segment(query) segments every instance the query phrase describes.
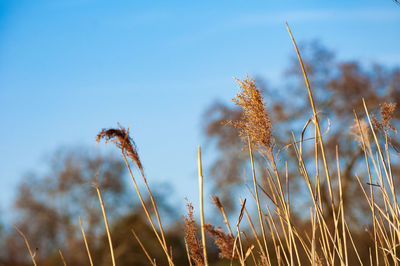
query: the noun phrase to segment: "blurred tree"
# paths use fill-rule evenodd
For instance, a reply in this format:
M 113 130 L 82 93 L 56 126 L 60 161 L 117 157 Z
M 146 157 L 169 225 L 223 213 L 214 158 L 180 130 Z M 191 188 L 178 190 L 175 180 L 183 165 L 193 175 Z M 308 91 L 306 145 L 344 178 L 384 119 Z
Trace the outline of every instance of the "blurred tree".
M 84 228 L 95 265 L 111 265 L 111 260 L 107 237 L 96 191 L 92 186 L 93 182 L 98 182 L 102 195 L 110 225 L 117 265 L 148 265 L 149 263 L 140 246 L 130 231 L 133 228 L 152 257 L 161 265 L 166 261 L 165 255 L 145 217 L 142 207 L 138 205 L 130 183 L 126 184 L 124 175 L 127 168 L 122 159 L 111 155 L 104 155 L 81 148 L 71 149 L 66 148 L 59 150 L 52 155 L 49 163 L 49 167 L 46 173 L 32 173 L 26 176 L 20 185 L 15 205 L 18 216 L 16 223 L 28 238 L 32 249 L 37 249 L 36 262 L 40 265 L 61 265 L 62 262 L 58 251 L 60 248 L 68 265 L 88 265 L 89 261 L 84 244 L 78 218 L 82 217 Z M 28 251 L 22 238 L 14 229 L 4 235 L 0 230 L 0 265 L 15 266 L 31 265 Z M 168 245 L 172 247 L 174 260 L 178 265 L 184 264 L 187 260 L 183 239 L 181 223 L 166 229 L 166 237 Z M 153 191 L 161 216 L 169 216 L 162 220 L 174 224 L 179 217 L 163 198 L 165 192 Z M 150 199 L 143 194 L 147 206 L 151 206 Z
M 370 111 L 376 111 L 384 101 L 398 103 L 400 99 L 400 68 L 388 68 L 378 64 L 372 64 L 369 68 L 356 61 L 342 62 L 336 60 L 334 54 L 318 42 L 314 41 L 301 46 L 300 50 L 318 109 L 323 132 L 328 128 L 327 116 L 332 123 L 324 139 L 332 176 L 336 176 L 336 144 L 339 148 L 345 204 L 349 202 L 349 196 L 363 197 L 362 192 L 354 180 L 354 173 L 362 174 L 357 166 L 363 157 L 363 151 L 352 135 L 351 128 L 354 123 L 353 109 L 361 116 L 363 115 L 362 96 L 367 103 Z M 275 153 L 279 153 L 279 161 L 291 163 L 290 180 L 291 186 L 295 188 L 300 186 L 302 179 L 292 177 L 299 176 L 294 151 L 289 145 L 292 141 L 292 129 L 298 139 L 303 128 L 308 119 L 313 117 L 303 77 L 297 57 L 293 56 L 290 61 L 290 65 L 285 74 L 285 83 L 278 88 L 267 87 L 260 79 L 256 79 L 257 85 L 264 90 L 264 96 L 273 126 L 273 133 L 275 144 Z M 231 126 L 224 125 L 223 121 L 236 120 L 241 116 L 241 110 L 219 102 L 209 107 L 205 116 L 205 133 L 207 137 L 218 151 L 218 156 L 211 168 L 211 173 L 216 179 L 215 188 L 225 195 L 230 195 L 230 188 L 234 188 L 242 176 L 244 164 L 248 159 L 248 152 L 240 152 L 238 148 L 244 144 L 240 142 L 237 129 Z M 314 140 L 304 142 L 303 149 L 303 156 L 309 161 L 313 161 L 314 153 Z M 362 217 L 363 212 L 368 206 L 363 205 L 352 208 L 353 212 L 348 215 L 355 219 Z M 394 113 L 393 124 L 399 124 L 400 113 L 397 109 Z M 310 138 L 314 136 L 314 130 L 311 125 L 304 136 Z M 392 138 L 392 144 L 395 148 L 399 145 L 396 140 Z M 315 165 L 308 164 L 308 168 L 315 171 Z M 327 191 L 323 191 L 322 196 L 328 196 Z M 328 203 L 329 199 L 326 197 L 321 200 Z M 259 176 L 266 173 L 259 171 Z M 331 213 L 327 207 L 327 213 Z
M 96 191 L 90 187 L 99 175 L 99 184 L 102 189 L 105 200 L 109 206 L 118 206 L 118 208 L 109 208 L 107 213 L 111 218 L 124 212 L 124 208 L 128 207 L 126 202 L 133 202 L 126 199 L 127 195 L 122 177 L 126 168 L 121 161 L 111 156 L 105 156 L 85 150 L 81 149 L 64 149 L 57 151 L 51 158 L 47 174 L 29 173 L 20 185 L 15 205 L 18 215 L 18 219 L 16 223 L 28 237 L 33 248 L 38 248 L 38 259 L 50 262 L 59 261 L 58 248 L 63 249 L 64 256 L 68 257 L 74 265 L 85 255 L 78 220 L 79 216 L 83 217 L 89 239 L 94 241 L 96 237 L 103 231 L 103 224 Z M 13 232 L 6 239 L 8 250 L 6 256 L 12 260 L 15 255 L 26 250 L 20 236 Z M 11 263 L 16 265 L 17 261 Z M 17 256 L 21 258 L 26 256 Z

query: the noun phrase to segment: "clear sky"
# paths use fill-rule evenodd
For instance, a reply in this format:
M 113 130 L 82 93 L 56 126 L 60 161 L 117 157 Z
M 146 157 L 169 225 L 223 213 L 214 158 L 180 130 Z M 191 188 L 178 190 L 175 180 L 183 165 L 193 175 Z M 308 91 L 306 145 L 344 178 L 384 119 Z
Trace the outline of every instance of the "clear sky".
M 300 41 L 318 39 L 344 59 L 360 59 L 366 62 L 377 61 L 391 66 L 400 65 L 400 6 L 390 0 L 336 1 L 164 1 L 34 0 L 0 0 L 0 171 L 0 213 L 8 213 L 12 207 L 13 192 L 24 173 L 43 167 L 45 158 L 60 146 L 80 145 L 95 147 L 95 136 L 101 128 L 116 126 L 117 121 L 129 128 L 138 147 L 150 184 L 169 183 L 177 201 L 181 201 L 186 196 L 197 199 L 196 146 L 204 143 L 201 120 L 204 109 L 216 99 L 229 101 L 238 90 L 232 77 L 244 78 L 245 74 L 260 76 L 277 83 L 293 49 L 284 22 L 288 22 L 296 39 Z M 103 144 L 98 149 L 105 149 Z

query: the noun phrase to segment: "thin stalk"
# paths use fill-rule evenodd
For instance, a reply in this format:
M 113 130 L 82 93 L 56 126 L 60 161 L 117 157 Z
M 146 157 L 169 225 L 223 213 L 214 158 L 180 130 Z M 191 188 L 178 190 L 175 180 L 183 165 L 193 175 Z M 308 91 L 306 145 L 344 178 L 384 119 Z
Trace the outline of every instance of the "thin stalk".
M 157 265 L 156 264 L 151 258 L 149 254 L 144 246 L 137 235 L 133 228 L 131 228 L 131 231 L 137 241 L 141 247 L 145 254 L 147 258 L 153 266 Z
M 259 197 L 258 193 L 256 177 L 255 172 L 254 162 L 253 157 L 251 143 L 250 137 L 248 135 L 248 141 L 250 158 L 251 160 L 252 172 L 254 187 L 256 199 L 256 202 L 258 210 L 260 226 L 261 227 L 263 239 L 266 251 L 268 249 L 265 235 L 265 231 L 262 218 L 262 213 L 260 205 Z
M 274 221 L 272 217 L 271 212 L 268 206 L 266 206 L 268 213 L 268 218 L 267 220 L 270 227 L 272 226 L 273 230 L 271 228 L 271 236 L 275 230 L 277 238 L 280 245 L 276 246 L 279 247 L 277 248 L 282 247 L 282 250 L 283 256 L 287 264 L 290 265 L 289 259 L 285 251 L 283 243 L 281 239 L 280 234 Z M 279 254 L 282 252 L 278 249 L 277 254 Z M 282 261 L 282 257 L 280 254 L 280 256 Z M 285 238 L 286 240 L 286 237 Z M 276 247 L 275 248 L 276 250 Z
M 239 248 L 240 252 L 238 257 L 239 257 L 240 264 L 243 266 L 246 264 L 244 264 L 244 260 L 243 247 L 242 242 L 240 234 L 239 224 L 238 223 L 236 228 L 237 230 L 237 237 L 239 244 Z
M 314 212 L 314 216 L 311 207 L 310 210 L 310 214 L 311 220 L 310 218 L 312 225 L 312 235 L 311 246 L 311 250 L 312 256 L 311 254 L 312 260 L 312 266 L 315 266 L 316 260 L 316 247 L 315 242 L 316 224 L 316 212 Z
M 187 257 L 188 257 L 189 265 L 192 266 L 192 262 L 191 261 L 189 249 L 186 239 L 184 239 L 185 246 Z
M 234 237 L 232 231 L 228 220 L 227 217 L 225 210 L 222 205 L 221 205 L 217 206 L 217 207 L 221 213 L 224 219 L 224 223 L 225 223 L 229 232 L 230 236 Z M 212 198 L 214 199 L 213 196 Z
M 240 224 L 243 217 L 244 210 L 245 208 L 246 200 L 246 198 L 242 204 L 239 216 L 236 224 L 237 234 L 237 238 L 239 243 L 240 253 L 239 255 L 238 253 L 239 259 L 239 260 L 242 266 L 244 266 L 244 258 L 243 247 L 241 238 L 240 234 L 241 234 L 239 227 Z M 239 200 L 241 201 L 240 197 Z M 234 255 L 234 252 L 233 253 Z M 232 264 L 232 261 L 231 262 Z
M 318 133 L 321 152 L 327 179 L 328 183 L 329 193 L 331 201 L 331 209 L 332 207 L 334 221 L 336 222 L 336 215 L 334 211 L 334 199 L 332 189 L 331 180 L 329 172 L 327 160 L 325 154 L 324 146 L 321 133 L 317 114 L 311 89 L 303 62 L 296 43 L 293 36 L 287 23 L 286 22 L 286 26 L 294 46 L 298 57 L 299 61 L 303 74 L 305 82 L 307 87 L 309 98 L 313 113 L 315 122 L 315 126 L 317 129 Z
M 105 225 L 108 239 L 109 245 L 112 261 L 113 266 L 115 266 L 116 265 L 114 255 L 113 246 L 108 222 L 104 205 L 100 190 L 98 186 L 96 185 L 95 184 L 95 189 L 96 189 L 101 207 Z
M 345 262 L 342 262 L 342 265 L 348 265 L 348 257 L 347 248 L 346 235 L 345 224 L 344 226 L 345 220 L 344 211 L 343 200 L 342 181 L 341 175 L 341 171 L 339 161 L 338 146 L 336 146 L 336 155 L 337 167 L 339 186 L 338 184 L 339 190 L 339 209 L 341 216 L 342 230 L 343 246 L 343 251 L 340 239 L 338 239 L 338 244 L 340 244 L 339 249 L 342 253 L 344 250 L 344 254 Z
M 164 245 L 164 241 L 160 238 L 160 236 L 157 231 L 152 220 L 148 210 L 144 202 L 143 198 L 139 189 L 135 178 L 134 177 L 131 169 L 127 159 L 124 153 L 122 153 L 130 175 L 134 185 L 136 191 L 139 197 L 140 201 L 148 219 L 153 230 L 163 250 L 167 257 L 169 264 L 170 265 L 174 265 L 170 256 L 169 251 L 168 253 L 168 248 Z
M 319 202 L 322 209 L 323 210 L 322 202 L 321 197 L 320 181 L 319 170 L 319 166 L 318 147 L 318 134 L 317 129 L 318 128 L 314 127 L 315 140 L 314 144 L 315 154 L 316 174 L 316 185 L 315 183 L 316 188 L 316 192 L 318 196 L 318 202 Z
M 354 242 L 350 231 L 348 227 L 347 223 L 345 223 L 345 226 L 349 236 L 351 242 L 354 250 L 358 259 L 360 263 L 360 265 L 365 265 L 363 264 L 358 252 Z
M 203 182 L 202 169 L 201 154 L 201 150 L 199 145 L 198 148 L 198 168 L 199 184 L 200 204 L 201 224 L 201 233 L 202 239 L 203 253 L 205 266 L 208 266 L 206 243 L 204 221 L 204 213 L 203 194 Z
M 258 245 L 262 255 L 269 261 L 269 256 L 268 252 L 266 255 L 264 248 L 263 248 L 261 243 L 256 232 L 254 225 L 249 214 L 248 213 L 246 208 L 244 208 L 244 211 L 249 223 L 252 230 L 254 236 Z M 243 205 L 243 201 L 240 199 L 242 205 Z M 268 257 L 267 255 L 268 253 Z
M 167 250 L 167 244 L 166 242 L 163 228 L 159 214 L 157 206 L 154 199 L 153 194 L 152 194 L 146 178 L 143 171 L 141 171 L 141 174 L 144 182 L 149 194 L 151 203 L 152 203 L 156 216 L 157 221 L 160 229 L 161 236 L 163 243 Z
M 396 214 L 398 209 L 397 204 L 396 196 L 393 184 L 389 177 L 390 177 L 390 175 L 385 162 L 382 150 L 379 144 L 379 142 L 375 133 L 375 131 L 372 125 L 372 124 L 368 110 L 364 99 L 362 99 L 364 108 L 370 125 L 378 151 L 378 153 L 382 162 L 386 177 L 387 177 L 390 188 L 392 193 L 394 206 L 395 206 Z
M 90 263 L 91 266 L 93 266 L 93 263 L 91 255 L 88 244 L 86 236 L 84 230 L 81 219 L 79 216 L 79 221 L 81 230 L 83 237 L 86 249 Z
M 63 255 L 60 249 L 58 250 L 62 261 L 64 266 L 67 266 L 67 264 Z
M 364 134 L 363 134 L 359 120 L 355 110 L 353 110 L 358 127 L 360 134 L 362 142 L 363 149 L 364 151 L 364 155 L 366 163 L 368 173 L 369 183 L 372 184 L 372 180 L 370 168 L 367 151 Z M 379 266 L 378 248 L 377 241 L 376 219 L 375 216 L 375 208 L 373 204 L 371 204 L 372 215 L 373 223 L 374 245 L 376 261 L 376 265 Z M 374 186 L 370 185 L 370 194 L 371 202 L 375 202 L 374 197 L 373 187 Z
M 278 210 L 284 214 L 285 218 L 280 219 L 281 225 L 284 232 L 285 239 L 289 250 L 290 255 L 291 265 L 294 265 L 293 250 L 294 249 L 297 260 L 300 265 L 300 259 L 298 253 L 296 244 L 292 229 L 292 226 L 290 220 L 290 216 L 289 197 L 288 184 L 287 187 L 287 195 L 288 199 L 287 202 L 286 202 L 281 183 L 274 157 L 271 151 L 270 152 L 270 161 L 276 177 L 279 189 L 277 192 L 278 195 L 283 209 L 282 211 L 279 207 Z M 283 220 L 286 220 L 286 222 L 288 226 L 288 235 L 283 224 Z
M 36 259 L 35 261 L 36 252 L 35 250 L 35 253 L 33 253 L 30 247 L 29 242 L 27 238 L 23 232 L 17 227 L 19 226 L 14 225 L 14 227 L 18 233 L 22 236 L 28 249 L 30 255 L 33 263 L 35 265 L 33 266 L 37 266 Z
M 324 255 L 328 255 L 330 256 L 330 260 L 327 259 L 327 263 L 332 263 L 332 256 L 333 252 L 331 252 L 330 245 L 327 243 L 332 243 L 334 248 L 338 255 L 341 260 L 343 260 L 343 258 L 338 251 L 338 248 L 335 240 L 330 233 L 322 212 L 321 208 L 320 207 L 317 203 L 316 201 L 316 197 L 312 188 L 310 179 L 309 177 L 300 152 L 298 147 L 295 142 L 294 144 L 295 152 L 298 157 L 299 163 L 299 168 L 304 177 L 306 181 L 307 186 L 314 204 L 315 210 L 317 211 L 318 215 L 319 222 L 322 224 L 323 228 L 321 228 L 321 234 L 324 235 L 325 233 L 327 248 L 328 246 L 328 251 L 327 253 L 325 249 L 323 249 Z M 336 215 L 334 211 L 332 215 Z M 337 234 L 337 229 L 336 232 Z

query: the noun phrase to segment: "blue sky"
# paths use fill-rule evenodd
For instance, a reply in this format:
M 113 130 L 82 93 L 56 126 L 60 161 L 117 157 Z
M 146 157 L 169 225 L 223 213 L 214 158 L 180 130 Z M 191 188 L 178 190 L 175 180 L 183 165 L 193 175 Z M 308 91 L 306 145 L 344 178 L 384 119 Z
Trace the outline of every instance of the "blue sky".
M 400 65 L 400 6 L 390 0 L 366 1 L 203 1 L 96 1 L 92 0 L 26 1 L 0 1 L 0 111 L 1 121 L 0 140 L 0 211 L 7 214 L 12 208 L 13 192 L 24 173 L 45 167 L 44 159 L 60 146 L 81 145 L 96 148 L 95 136 L 101 128 L 116 126 L 117 122 L 130 127 L 151 185 L 169 183 L 177 201 L 181 202 L 185 196 L 197 199 L 196 146 L 204 143 L 201 118 L 204 111 L 215 99 L 230 100 L 238 90 L 232 77 L 242 78 L 247 74 L 261 76 L 273 83 L 279 82 L 293 48 L 284 24 L 288 22 L 296 39 L 300 41 L 317 39 L 336 52 L 339 58 L 361 60 L 366 63 L 376 61 L 391 66 Z M 108 149 L 101 145 L 97 149 Z

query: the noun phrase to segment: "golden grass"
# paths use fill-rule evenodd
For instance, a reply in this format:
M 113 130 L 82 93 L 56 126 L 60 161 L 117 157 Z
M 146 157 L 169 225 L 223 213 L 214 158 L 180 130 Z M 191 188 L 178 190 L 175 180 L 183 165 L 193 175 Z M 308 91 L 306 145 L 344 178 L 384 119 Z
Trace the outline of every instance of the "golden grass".
M 150 223 L 154 233 L 162 248 L 168 260 L 169 265 L 173 265 L 172 259 L 168 251 L 168 247 L 166 243 L 165 236 L 158 210 L 154 198 L 148 185 L 147 180 L 144 174 L 143 168 L 136 149 L 136 146 L 133 141 L 129 136 L 129 130 L 130 129 L 126 130 L 121 125 L 119 129 L 102 129 L 98 135 L 96 141 L 100 143 L 100 140 L 104 138 L 108 142 L 112 142 L 120 149 L 125 162 L 132 180 L 134 184 L 135 189 L 139 197 L 142 206 Z M 133 174 L 129 163 L 126 156 L 128 156 L 136 165 L 140 171 L 142 177 L 147 188 L 158 223 L 159 225 L 160 235 L 154 225 L 153 221 L 148 210 Z
M 381 121 L 371 117 L 364 99 L 363 104 L 367 120 L 359 120 L 358 115 L 354 110 L 355 124 L 352 129 L 356 140 L 362 147 L 369 182 L 365 182 L 355 177 L 370 209 L 372 230 L 368 258 L 362 258 L 348 224 L 342 189 L 343 183 L 341 172 L 339 149 L 336 145 L 336 174 L 332 175 L 329 169 L 316 106 L 301 55 L 288 25 L 285 24 L 296 51 L 306 87 L 313 115 L 304 128 L 299 142 L 294 134 L 292 146 L 297 156 L 297 165 L 311 200 L 309 226 L 308 230 L 296 226 L 293 216 L 289 187 L 289 170 L 286 162 L 284 171 L 278 171 L 271 137 L 272 127 L 260 90 L 256 86 L 254 80 L 248 77 L 243 81 L 238 81 L 241 91 L 233 101 L 243 109 L 244 114 L 240 121 L 226 122 L 240 129 L 240 133 L 248 145 L 253 187 L 245 185 L 257 209 L 257 217 L 252 217 L 247 208 L 249 201 L 240 199 L 241 207 L 235 226 L 231 226 L 224 208 L 217 195 L 212 196 L 212 200 L 222 216 L 228 232 L 205 222 L 204 215 L 204 195 L 201 150 L 198 146 L 198 174 L 200 206 L 200 229 L 201 241 L 198 237 L 198 227 L 194 218 L 194 206 L 188 202 L 188 214 L 184 217 L 185 231 L 184 241 L 189 264 L 209 266 L 206 244 L 206 232 L 213 238 L 220 251 L 220 258 L 229 259 L 231 265 L 234 260 L 242 265 L 300 265 L 304 263 L 312 265 L 349 265 L 350 253 L 354 253 L 360 265 L 368 264 L 381 265 L 398 265 L 400 261 L 398 250 L 400 243 L 400 213 L 390 159 L 388 130 L 397 130 L 390 124 L 396 104 L 384 103 L 381 110 Z M 144 211 L 157 240 L 165 255 L 169 265 L 174 265 L 172 253 L 168 246 L 156 203 L 147 182 L 135 144 L 129 135 L 129 131 L 121 126 L 114 129 L 103 129 L 97 136 L 97 142 L 104 138 L 106 142 L 112 142 L 120 149 Z M 302 153 L 303 135 L 306 128 L 314 124 L 315 177 L 309 170 Z M 150 210 L 145 204 L 143 195 L 132 172 L 128 158 L 136 165 L 145 184 L 158 225 L 156 229 Z M 112 263 L 116 265 L 110 231 L 104 205 L 99 187 L 95 183 L 107 233 Z M 258 152 L 265 161 L 265 180 L 258 182 L 253 152 Z M 157 264 L 132 228 L 132 233 L 152 266 Z M 16 225 L 16 230 L 24 239 L 34 265 L 36 253 L 32 252 L 26 237 Z M 82 223 L 79 219 L 81 229 L 90 263 L 93 266 L 92 259 Z M 245 214 L 252 237 L 247 236 L 240 223 Z M 329 203 L 324 205 L 321 194 L 325 185 L 323 179 L 327 182 Z M 376 130 L 381 130 L 384 134 L 384 146 L 378 139 Z M 319 169 L 321 155 L 323 167 L 323 175 Z M 335 192 L 332 184 L 338 184 Z M 60 250 L 60 255 L 65 265 L 65 261 Z
M 200 146 L 198 146 L 198 166 L 199 186 L 200 206 L 201 224 L 201 228 L 202 244 L 203 252 L 204 266 L 208 266 L 207 252 L 206 247 L 205 228 L 204 215 L 204 211 L 203 192 L 203 179 L 202 170 L 201 151 Z
M 212 196 L 213 202 L 223 217 L 228 233 L 204 222 L 203 181 L 201 152 L 198 146 L 198 168 L 200 207 L 200 230 L 201 240 L 198 239 L 197 225 L 194 219 L 192 203 L 188 203 L 188 214 L 185 218 L 185 246 L 190 265 L 208 265 L 205 231 L 213 238 L 220 251 L 219 257 L 231 260 L 236 260 L 242 265 L 248 265 L 247 259 L 251 256 L 253 265 L 299 265 L 307 261 L 312 265 L 349 265 L 349 253 L 354 252 L 361 266 L 365 263 L 360 256 L 345 215 L 345 208 L 343 197 L 339 149 L 336 147 L 336 165 L 337 177 L 333 177 L 328 167 L 328 161 L 320 128 L 318 113 L 306 71 L 298 47 L 288 25 L 286 24 L 291 39 L 295 48 L 306 85 L 313 116 L 307 123 L 301 135 L 301 140 L 297 141 L 294 135 L 292 144 L 297 156 L 298 169 L 303 177 L 312 202 L 310 210 L 310 230 L 305 232 L 294 224 L 292 216 L 289 187 L 289 176 L 287 162 L 283 178 L 277 168 L 271 137 L 272 127 L 260 90 L 256 86 L 254 80 L 248 77 L 243 81 L 238 81 L 241 91 L 233 101 L 243 109 L 243 115 L 240 121 L 228 121 L 226 123 L 238 127 L 248 146 L 252 173 L 253 188 L 246 186 L 257 208 L 258 229 L 246 207 L 246 199 L 241 202 L 241 210 L 236 225 L 236 233 L 232 230 L 225 210 L 217 195 Z M 394 104 L 385 103 L 381 110 L 382 122 L 371 118 L 365 102 L 363 102 L 368 122 L 358 120 L 358 115 L 354 112 L 356 122 L 352 129 L 356 140 L 362 144 L 368 175 L 369 195 L 365 190 L 361 181 L 357 179 L 371 210 L 373 230 L 373 244 L 370 248 L 369 263 L 389 265 L 393 262 L 396 266 L 400 260 L 397 256 L 396 250 L 400 242 L 400 228 L 399 209 L 394 181 L 391 170 L 389 147 L 387 133 L 389 129 L 395 130 L 390 121 L 395 108 Z M 151 226 L 168 259 L 169 265 L 174 264 L 168 250 L 156 205 L 146 181 L 136 149 L 126 130 L 122 128 L 103 130 L 98 136 L 114 143 L 120 148 Z M 141 172 L 153 205 L 159 223 L 160 235 L 156 230 L 132 174 L 126 156 L 132 159 Z M 305 130 L 311 122 L 314 126 L 315 178 L 310 174 L 302 154 L 303 136 Z M 266 165 L 265 189 L 258 183 L 253 155 L 253 148 L 264 158 Z M 322 203 L 322 179 L 326 180 L 329 194 L 329 209 Z M 243 215 L 245 214 L 253 236 L 250 240 L 240 226 Z M 381 147 L 374 129 L 382 130 L 385 134 L 385 148 Z M 370 162 L 372 161 L 379 183 L 374 185 Z M 142 244 L 140 245 L 152 265 L 156 265 Z M 324 174 L 319 173 L 319 153 L 321 156 Z M 272 205 L 262 201 L 259 190 L 267 197 Z M 378 151 L 376 155 L 372 152 L 373 144 Z M 333 187 L 334 181 L 339 191 L 334 192 Z M 379 187 L 378 191 L 374 192 L 372 187 Z M 376 193 L 382 201 L 378 203 Z M 141 243 L 137 235 L 133 232 L 137 240 Z M 332 213 L 327 213 L 325 207 Z
M 82 223 L 80 216 L 79 218 L 79 222 L 83 238 L 86 250 L 88 255 L 89 261 L 91 266 L 93 266 L 93 262 L 89 247 L 86 236 Z
M 94 188 L 96 189 L 100 204 L 104 220 L 104 223 L 106 228 L 107 236 L 109 244 L 110 252 L 113 266 L 117 265 L 116 264 L 115 259 L 113 246 L 110 232 L 109 225 L 105 209 L 104 204 L 101 193 L 100 189 L 97 184 L 93 184 Z

